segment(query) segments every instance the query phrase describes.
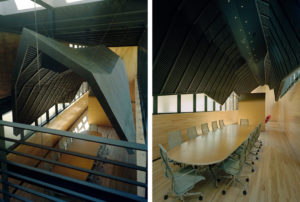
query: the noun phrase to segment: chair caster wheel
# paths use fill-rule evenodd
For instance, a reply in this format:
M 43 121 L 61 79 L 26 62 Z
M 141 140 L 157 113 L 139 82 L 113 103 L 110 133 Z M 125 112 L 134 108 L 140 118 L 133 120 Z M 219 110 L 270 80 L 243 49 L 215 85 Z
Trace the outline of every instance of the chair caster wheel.
M 167 200 L 168 199 L 168 195 L 165 195 L 164 198 L 164 200 Z
M 225 195 L 226 193 L 225 189 L 224 191 L 223 189 L 222 194 Z
M 256 151 L 259 152 L 260 152 L 260 150 Z
M 254 161 L 252 161 L 252 165 L 254 165 Z
M 255 172 L 255 170 L 253 169 L 250 171 Z
M 249 182 L 249 178 L 246 178 L 246 182 Z
M 258 155 L 258 152 L 256 152 L 256 155 Z
M 220 182 L 221 180 L 222 179 L 217 179 L 217 182 Z
M 256 160 L 259 160 L 258 156 L 257 158 L 256 156 Z
M 246 195 L 247 193 L 245 189 L 243 192 L 243 195 Z
M 199 196 L 199 200 L 203 200 L 203 196 Z

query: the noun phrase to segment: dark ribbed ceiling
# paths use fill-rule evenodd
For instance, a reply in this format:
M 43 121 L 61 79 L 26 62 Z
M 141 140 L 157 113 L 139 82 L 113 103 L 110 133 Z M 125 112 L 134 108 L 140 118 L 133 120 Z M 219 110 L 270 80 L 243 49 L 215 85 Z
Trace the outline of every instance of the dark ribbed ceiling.
M 265 62 L 269 61 L 268 70 L 268 75 L 266 75 L 270 87 L 275 89 L 275 97 L 278 101 L 280 94 L 283 85 L 282 79 L 286 77 L 298 67 L 299 67 L 300 57 L 300 14 L 299 16 L 300 6 L 299 1 L 294 0 L 286 1 L 281 0 L 273 1 L 267 1 L 257 0 L 257 4 L 259 15 L 261 22 L 267 46 L 268 51 L 268 55 Z
M 153 94 L 156 95 L 186 93 L 205 93 L 220 103 L 224 103 L 233 90 L 237 90 L 237 93 L 248 92 L 252 90 L 257 84 L 237 46 L 235 40 L 223 14 L 219 8 L 217 3 L 213 1 L 195 1 L 169 2 L 160 2 L 154 5 L 154 24 L 160 24 L 160 20 L 165 13 L 169 13 L 172 17 L 168 17 L 163 21 L 164 25 L 154 26 L 154 45 Z M 238 86 L 246 79 L 255 85 L 249 85 Z M 167 5 L 174 4 L 171 6 Z
M 43 10 L 37 11 L 37 28 L 35 25 L 35 17 L 34 12 L 29 12 L 5 16 L 0 16 L 0 31 L 9 32 L 20 33 L 24 27 L 35 31 L 36 29 L 41 34 L 55 38 L 57 40 L 61 40 L 74 43 L 89 45 L 96 45 L 103 44 L 107 46 L 123 46 L 138 45 L 142 35 L 147 25 L 147 0 L 105 0 L 97 2 L 75 5 L 71 5 L 63 7 L 49 8 Z
M 13 87 L 12 94 L 14 121 L 30 124 L 44 113 L 55 104 L 63 102 L 70 102 L 74 97 L 82 82 L 87 81 L 91 89 L 94 93 L 114 128 L 119 135 L 120 139 L 135 142 L 136 140 L 135 130 L 130 96 L 129 83 L 123 60 L 104 45 L 78 49 L 71 48 L 64 44 L 26 29 L 24 29 L 18 51 L 13 74 Z
M 259 85 L 270 84 L 270 88 L 274 88 L 277 95 L 280 88 L 275 85 L 281 84 L 283 77 L 295 69 L 295 60 L 290 61 L 289 68 L 278 69 L 282 62 L 295 55 L 291 51 L 292 56 L 287 57 L 284 55 L 278 56 L 278 52 L 282 52 L 279 42 L 270 38 L 270 34 L 266 37 L 266 27 L 271 25 L 263 21 L 261 25 L 262 11 L 258 15 L 256 2 L 252 1 L 223 0 L 207 1 L 190 0 L 176 1 L 161 1 L 155 0 L 153 7 L 154 16 L 153 45 L 153 95 L 181 94 L 192 93 L 204 93 L 223 104 L 233 90 L 238 94 L 249 93 Z M 292 37 L 282 39 L 297 42 L 290 49 L 294 51 L 299 41 L 295 32 L 300 27 L 296 23 L 299 15 L 291 22 L 293 14 L 286 15 L 288 8 L 293 7 L 292 3 L 288 6 L 278 1 L 272 1 L 272 5 L 268 7 L 266 2 L 259 0 L 259 4 L 266 6 L 265 11 L 268 15 L 268 19 L 278 27 L 291 26 L 283 30 L 290 33 Z M 277 9 L 277 17 L 271 21 L 275 4 Z M 299 10 L 299 4 L 291 12 Z M 269 51 L 269 58 L 265 57 Z M 279 35 L 274 31 L 273 35 Z M 283 37 L 279 36 L 277 40 Z M 284 26 L 280 25 L 284 22 Z

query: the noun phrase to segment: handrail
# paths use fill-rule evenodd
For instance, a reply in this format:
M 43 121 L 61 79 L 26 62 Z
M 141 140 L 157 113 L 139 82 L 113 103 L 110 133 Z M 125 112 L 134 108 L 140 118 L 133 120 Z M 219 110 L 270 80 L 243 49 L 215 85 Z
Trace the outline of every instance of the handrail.
M 29 200 L 19 196 L 15 192 L 11 193 L 4 187 L 13 187 L 37 196 L 57 201 L 61 200 L 60 199 L 38 191 L 30 189 L 19 184 L 14 184 L 8 180 L 8 177 L 39 186 L 58 192 L 64 193 L 68 195 L 78 197 L 85 200 L 92 201 L 101 201 L 113 198 L 119 200 L 147 201 L 145 200 L 147 199 L 136 195 L 88 182 L 69 177 L 36 167 L 34 167 L 7 160 L 6 157 L 9 153 L 44 162 L 54 165 L 61 166 L 79 171 L 106 178 L 120 182 L 133 185 L 137 187 L 143 187 L 147 190 L 147 183 L 141 182 L 127 178 L 116 176 L 99 171 L 95 171 L 50 159 L 17 151 L 10 148 L 5 148 L 4 141 L 11 141 L 21 145 L 25 145 L 63 154 L 72 155 L 84 158 L 107 163 L 131 169 L 143 171 L 147 173 L 147 167 L 139 166 L 134 164 L 122 162 L 75 152 L 76 151 L 69 151 L 35 143 L 28 142 L 22 138 L 19 140 L 5 137 L 3 131 L 4 126 L 9 127 L 33 131 L 37 135 L 44 133 L 82 140 L 96 143 L 109 145 L 133 150 L 137 150 L 147 152 L 147 145 L 137 143 L 94 136 L 87 134 L 69 132 L 18 123 L 4 121 L 0 120 L 0 144 L 0 153 L 2 157 L 0 160 L 0 174 L 2 178 L 0 182 L 5 189 L 0 189 L 5 201 L 12 197 L 20 200 L 27 201 Z M 101 196 L 96 194 L 101 193 Z
M 105 144 L 113 146 L 121 147 L 129 149 L 144 151 L 147 151 L 147 147 L 146 145 L 137 143 L 124 141 L 120 140 L 109 139 L 101 137 L 94 136 L 87 134 L 80 133 L 76 133 L 76 135 L 73 134 L 75 133 L 70 132 L 53 129 L 36 126 L 33 126 L 19 123 L 3 121 L 0 120 L 0 125 L 4 126 L 8 126 L 17 128 L 29 130 L 39 132 L 57 135 L 67 137 L 83 140 L 92 142 Z

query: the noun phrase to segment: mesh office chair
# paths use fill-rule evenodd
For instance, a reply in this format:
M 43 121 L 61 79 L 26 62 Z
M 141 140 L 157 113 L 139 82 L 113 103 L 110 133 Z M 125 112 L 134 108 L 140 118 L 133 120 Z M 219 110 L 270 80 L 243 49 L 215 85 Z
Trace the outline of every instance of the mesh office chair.
M 187 132 L 188 134 L 188 138 L 191 139 L 196 138 L 198 136 L 197 133 L 196 127 L 190 127 L 190 129 L 189 127 Z
M 217 121 L 213 121 L 212 124 L 212 128 L 214 132 L 218 129 L 218 126 Z
M 243 126 L 248 126 L 249 124 L 249 123 L 248 119 L 240 119 L 240 125 Z
M 223 176 L 223 178 L 229 178 L 230 180 L 227 184 L 222 192 L 224 196 L 226 194 L 226 190 L 228 186 L 235 182 L 241 184 L 243 187 L 243 194 L 246 195 L 247 193 L 246 189 L 246 185 L 247 184 L 243 183 L 242 179 L 245 179 L 246 182 L 249 182 L 249 180 L 248 176 L 241 176 L 242 169 L 244 165 L 246 158 L 246 149 L 249 143 L 249 141 L 247 140 L 243 143 L 242 148 L 242 150 L 241 154 L 238 158 L 238 159 L 230 157 L 225 160 L 221 165 L 220 168 L 224 170 L 229 176 Z
M 224 121 L 223 120 L 219 120 L 219 124 L 221 129 L 225 127 Z
M 179 145 L 183 142 L 182 136 L 180 131 L 172 131 L 174 132 L 169 132 L 168 135 L 168 145 L 170 150 Z
M 209 132 L 209 130 L 208 123 L 203 123 L 205 124 L 201 124 L 202 135 L 203 134 L 208 134 Z
M 167 199 L 169 195 L 174 195 L 184 201 L 184 197 L 189 196 L 200 195 L 199 200 L 203 200 L 203 196 L 201 192 L 196 192 L 192 193 L 188 192 L 199 182 L 206 179 L 202 176 L 198 174 L 197 175 L 197 170 L 192 168 L 193 167 L 187 167 L 180 169 L 176 172 L 173 171 L 169 163 L 168 154 L 167 152 L 161 144 L 159 144 L 160 151 L 160 155 L 162 160 L 162 164 L 164 168 L 164 174 L 170 181 L 171 179 L 171 192 L 168 192 L 164 197 L 165 201 Z

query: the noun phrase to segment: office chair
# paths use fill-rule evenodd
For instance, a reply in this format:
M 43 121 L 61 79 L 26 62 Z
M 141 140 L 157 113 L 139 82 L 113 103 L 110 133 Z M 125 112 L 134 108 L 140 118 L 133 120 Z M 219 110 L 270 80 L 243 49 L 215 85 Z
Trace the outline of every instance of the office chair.
M 209 130 L 208 123 L 203 123 L 205 124 L 201 124 L 202 135 L 203 134 L 208 134 L 209 132 Z
M 174 132 L 169 132 L 168 135 L 168 145 L 170 150 L 179 145 L 183 142 L 182 136 L 180 131 L 172 131 Z
M 221 129 L 225 127 L 224 121 L 223 120 L 219 120 L 219 125 Z
M 193 193 L 189 192 L 197 183 L 203 180 L 205 180 L 205 177 L 201 176 L 202 175 L 197 174 L 197 170 L 192 168 L 193 167 L 187 167 L 179 169 L 177 172 L 174 172 L 170 166 L 167 152 L 161 144 L 159 144 L 160 151 L 160 155 L 162 160 L 162 164 L 164 168 L 164 174 L 170 181 L 171 179 L 171 191 L 167 193 L 164 197 L 166 201 L 170 195 L 174 195 L 184 201 L 184 197 L 191 196 L 200 195 L 199 200 L 203 200 L 203 194 L 200 192 L 195 192 Z
M 245 179 L 246 182 L 249 182 L 249 180 L 248 176 L 241 176 L 242 169 L 244 165 L 246 158 L 246 149 L 249 143 L 249 141 L 247 140 L 243 143 L 241 155 L 236 159 L 236 158 L 229 157 L 221 164 L 220 168 L 225 171 L 225 173 L 229 174 L 229 176 L 221 176 L 224 178 L 229 178 L 230 180 L 226 185 L 222 192 L 223 196 L 224 195 L 226 194 L 226 190 L 228 186 L 235 182 L 241 184 L 243 187 L 243 194 L 246 195 L 247 193 L 246 188 L 246 184 L 242 182 L 244 181 L 241 179 Z
M 197 131 L 195 126 L 188 128 L 187 134 L 188 132 L 188 137 L 190 140 L 197 137 L 198 135 L 197 136 Z
M 212 128 L 214 132 L 218 129 L 218 126 L 217 121 L 212 121 Z

